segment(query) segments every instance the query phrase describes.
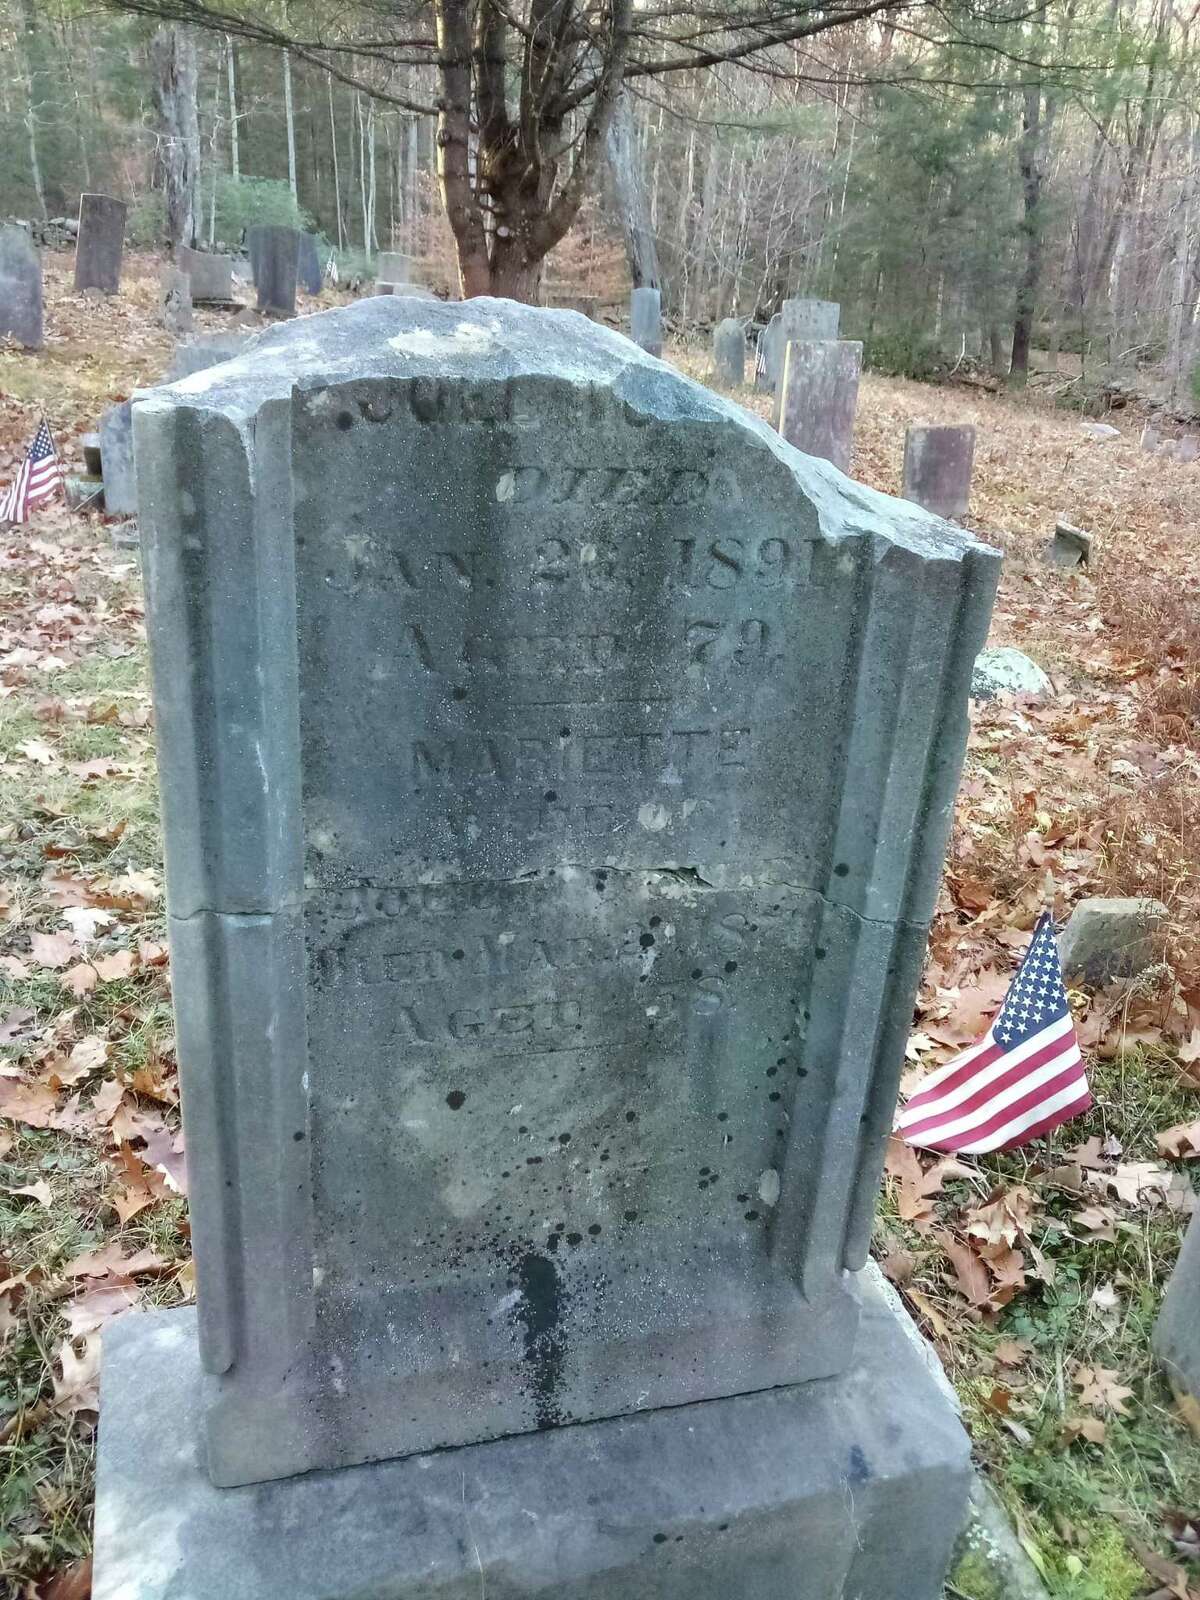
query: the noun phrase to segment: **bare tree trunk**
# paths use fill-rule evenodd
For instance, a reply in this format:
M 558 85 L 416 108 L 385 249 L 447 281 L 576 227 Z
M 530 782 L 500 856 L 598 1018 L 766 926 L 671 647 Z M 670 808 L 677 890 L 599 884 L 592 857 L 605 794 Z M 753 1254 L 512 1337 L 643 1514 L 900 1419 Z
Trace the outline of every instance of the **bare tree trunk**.
M 298 201 L 294 117 L 291 70 L 290 65 L 290 52 L 286 50 L 283 53 L 283 74 L 289 185 L 294 200 Z
M 649 202 L 639 157 L 638 142 L 635 137 L 631 97 L 624 89 L 617 100 L 606 142 L 607 156 L 622 225 L 629 268 L 634 287 L 660 287 L 660 270 L 656 242 L 650 216 Z
M 31 178 L 41 216 L 44 220 L 48 215 L 38 144 L 38 94 L 36 83 L 35 55 L 32 42 L 37 38 L 37 17 L 29 0 L 23 0 L 21 24 L 15 31 L 26 90 L 26 127 Z
M 226 50 L 227 84 L 230 119 L 230 169 L 234 181 L 240 181 L 240 163 L 239 126 L 236 81 L 235 47 L 233 37 L 226 34 Z
M 160 138 L 159 157 L 163 168 L 167 242 L 172 253 L 182 245 L 191 246 L 196 242 L 198 217 L 197 188 L 200 163 L 200 143 L 197 95 L 198 77 L 195 38 L 191 30 L 180 23 L 162 25 L 153 36 L 151 51 L 154 79 L 154 94 L 159 116 Z
M 327 74 L 330 128 L 334 184 L 334 189 L 338 244 L 339 252 L 345 248 L 345 238 L 343 224 L 338 155 L 337 128 L 336 128 L 332 74 Z

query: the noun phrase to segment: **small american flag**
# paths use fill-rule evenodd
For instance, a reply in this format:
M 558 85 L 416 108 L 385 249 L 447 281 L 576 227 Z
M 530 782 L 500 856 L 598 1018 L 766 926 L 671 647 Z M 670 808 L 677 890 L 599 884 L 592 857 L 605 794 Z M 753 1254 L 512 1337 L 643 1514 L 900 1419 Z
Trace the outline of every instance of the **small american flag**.
M 62 488 L 63 468 L 44 418 L 13 481 L 0 499 L 0 521 L 19 523 L 28 521 L 30 509 L 53 497 Z
M 1016 1147 L 1046 1133 L 1090 1108 L 1092 1101 L 1063 982 L 1052 917 L 1047 913 L 1039 919 L 1030 945 L 998 1013 L 981 1042 L 952 1060 L 923 1082 L 896 1119 L 896 1132 L 908 1143 L 921 1148 L 975 1154 Z

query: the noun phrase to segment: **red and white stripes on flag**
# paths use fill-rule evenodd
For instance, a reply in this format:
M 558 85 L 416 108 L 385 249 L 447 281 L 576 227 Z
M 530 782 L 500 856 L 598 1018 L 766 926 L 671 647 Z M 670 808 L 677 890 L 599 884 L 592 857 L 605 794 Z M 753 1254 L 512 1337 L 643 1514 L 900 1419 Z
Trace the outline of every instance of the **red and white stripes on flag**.
M 1092 1101 L 1061 972 L 1051 916 L 1044 913 L 1000 1011 L 981 1041 L 924 1080 L 896 1119 L 895 1130 L 910 1145 L 939 1151 L 978 1154 L 1016 1147 L 1042 1135 L 1090 1108 Z
M 63 469 L 47 425 L 43 419 L 13 481 L 0 499 L 0 521 L 19 523 L 27 521 L 31 509 L 53 497 L 62 486 Z

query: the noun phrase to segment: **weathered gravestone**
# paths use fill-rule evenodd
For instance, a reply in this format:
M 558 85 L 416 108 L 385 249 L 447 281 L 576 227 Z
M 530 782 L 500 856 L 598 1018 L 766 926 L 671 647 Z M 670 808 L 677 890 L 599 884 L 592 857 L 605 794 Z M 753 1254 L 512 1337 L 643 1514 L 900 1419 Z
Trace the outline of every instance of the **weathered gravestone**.
M 379 281 L 394 284 L 412 283 L 417 281 L 413 266 L 412 256 L 397 252 L 380 252 L 376 259 L 376 276 Z
M 1162 1307 L 1151 1338 L 1154 1351 L 1165 1370 L 1184 1416 L 1194 1431 L 1200 1426 L 1200 1226 L 1194 1216 L 1188 1226 L 1183 1245 L 1168 1283 Z
M 839 336 L 840 318 L 840 303 L 809 298 L 790 298 L 783 302 L 781 310 L 783 337 L 785 341 L 837 340 Z
M 788 342 L 778 398 L 779 428 L 784 438 L 798 449 L 831 462 L 844 472 L 849 469 L 862 359 L 862 344 L 854 341 L 830 341 Z
M 735 318 L 726 318 L 719 323 L 714 332 L 713 351 L 715 375 L 718 381 L 730 387 L 740 386 L 745 378 L 746 341 L 743 323 Z
M 131 414 L 131 403 L 126 401 L 109 408 L 102 414 L 99 426 L 101 465 L 104 487 L 106 512 L 115 516 L 134 516 L 138 512 L 134 465 Z
M 634 343 L 653 356 L 661 356 L 663 345 L 661 306 L 661 292 L 658 288 L 644 287 L 634 287 L 631 292 L 630 303 L 630 317 L 631 337 Z
M 232 268 L 234 259 L 228 255 L 203 252 L 180 246 L 176 253 L 176 265 L 188 275 L 193 304 L 228 305 L 234 301 Z
M 77 293 L 94 287 L 109 295 L 116 294 L 119 288 L 127 207 L 124 202 L 105 194 L 81 194 L 74 277 L 74 287 Z
M 229 360 L 240 354 L 248 342 L 250 335 L 241 331 L 202 336 L 182 343 L 175 348 L 172 358 L 162 382 L 168 384 Z
M 0 344 L 7 338 L 26 349 L 40 349 L 44 341 L 42 268 L 39 253 L 26 229 L 12 224 L 2 224 L 0 228 Z
M 755 372 L 755 388 L 760 391 L 775 392 L 781 375 L 784 350 L 782 335 L 782 313 L 776 312 L 759 335 L 756 349 Z
M 914 425 L 906 431 L 902 496 L 944 518 L 963 518 L 968 511 L 976 429 L 971 425 Z
M 170 331 L 178 335 L 190 332 L 193 325 L 193 311 L 191 289 L 189 276 L 177 266 L 169 265 L 162 270 L 160 281 L 161 318 L 164 326 Z
M 316 238 L 313 234 L 301 231 L 298 235 L 297 252 L 297 276 L 299 284 L 306 294 L 313 296 L 318 295 L 322 288 L 322 274 Z
M 291 317 L 295 314 L 299 241 L 296 229 L 272 225 L 252 230 L 256 235 L 251 256 L 257 293 L 257 308 L 258 312 Z
M 96 1600 L 114 1600 L 131 1572 L 140 1598 L 544 1595 L 547 1599 L 934 1600 L 967 1489 L 966 1445 L 950 1408 L 894 1320 L 857 1289 L 964 740 L 970 666 L 985 635 L 999 557 L 954 529 L 801 458 L 764 425 L 582 318 L 479 299 L 455 305 L 377 297 L 260 336 L 242 359 L 138 398 L 135 414 L 204 1378 L 190 1310 L 129 1319 L 108 1344 L 96 1557 Z M 460 1449 L 261 1488 L 261 1480 L 447 1447 Z M 212 1480 L 212 1488 L 179 1437 L 203 1425 Z

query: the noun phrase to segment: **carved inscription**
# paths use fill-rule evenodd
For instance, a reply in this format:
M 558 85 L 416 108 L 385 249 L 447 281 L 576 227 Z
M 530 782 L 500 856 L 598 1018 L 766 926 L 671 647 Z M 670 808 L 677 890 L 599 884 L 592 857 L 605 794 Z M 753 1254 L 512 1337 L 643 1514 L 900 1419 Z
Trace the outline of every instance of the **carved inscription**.
M 521 778 L 537 780 L 617 776 L 632 773 L 672 777 L 678 781 L 728 770 L 747 771 L 751 762 L 752 732 L 748 726 L 731 724 L 714 727 L 675 728 L 658 732 L 578 735 L 574 737 L 522 735 L 424 737 L 411 741 L 411 776 L 416 780 L 450 776 L 468 776 L 510 782 Z

